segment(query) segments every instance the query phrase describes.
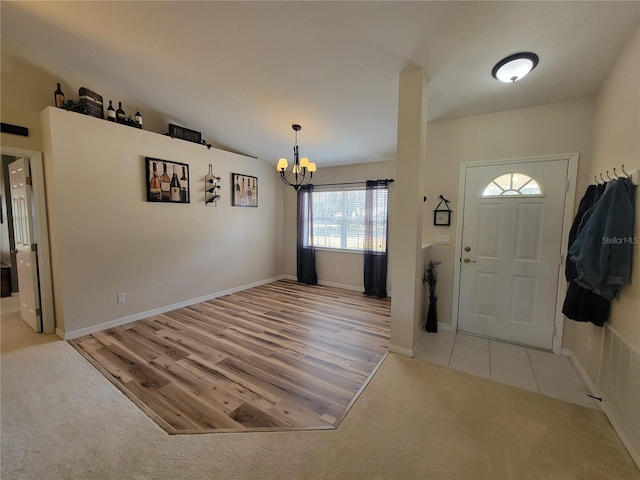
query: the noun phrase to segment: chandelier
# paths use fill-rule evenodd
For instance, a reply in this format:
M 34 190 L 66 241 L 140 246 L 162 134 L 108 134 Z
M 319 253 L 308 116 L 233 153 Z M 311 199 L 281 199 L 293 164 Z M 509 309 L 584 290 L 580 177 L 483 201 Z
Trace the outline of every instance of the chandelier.
M 295 132 L 294 155 L 293 164 L 290 171 L 287 174 L 288 162 L 286 158 L 280 158 L 277 164 L 277 169 L 280 173 L 282 181 L 286 184 L 293 187 L 297 191 L 302 187 L 310 183 L 313 174 L 316 170 L 316 164 L 309 161 L 308 157 L 299 158 L 299 154 L 297 140 L 297 132 L 301 130 L 302 126 L 295 124 L 291 126 Z

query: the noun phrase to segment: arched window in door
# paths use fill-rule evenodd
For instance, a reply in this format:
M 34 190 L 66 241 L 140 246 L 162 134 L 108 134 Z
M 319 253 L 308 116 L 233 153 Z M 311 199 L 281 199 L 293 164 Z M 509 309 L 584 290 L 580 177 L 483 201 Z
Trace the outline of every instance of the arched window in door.
M 528 175 L 520 173 L 507 173 L 493 179 L 485 188 L 482 195 L 484 197 L 511 196 L 544 196 L 543 190 L 539 183 Z

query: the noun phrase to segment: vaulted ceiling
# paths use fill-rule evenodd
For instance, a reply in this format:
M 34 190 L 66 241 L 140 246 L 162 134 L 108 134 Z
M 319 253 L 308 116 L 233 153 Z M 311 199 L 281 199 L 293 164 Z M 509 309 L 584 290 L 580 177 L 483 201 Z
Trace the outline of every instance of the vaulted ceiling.
M 398 77 L 402 70 L 423 67 L 429 82 L 429 120 L 442 120 L 551 103 L 595 94 L 619 52 L 640 21 L 640 1 L 522 1 L 314 2 L 310 1 L 256 2 L 233 1 L 111 2 L 2 2 L 2 49 L 54 73 L 71 72 L 89 82 L 94 79 L 119 85 L 141 104 L 150 105 L 168 119 L 203 132 L 203 137 L 214 144 L 275 163 L 280 156 L 291 156 L 294 122 L 304 126 L 299 135 L 301 153 L 315 160 L 319 167 L 391 159 L 395 156 L 397 120 Z M 514 84 L 502 84 L 491 77 L 491 69 L 498 60 L 517 51 L 533 51 L 540 56 L 540 64 L 528 77 Z

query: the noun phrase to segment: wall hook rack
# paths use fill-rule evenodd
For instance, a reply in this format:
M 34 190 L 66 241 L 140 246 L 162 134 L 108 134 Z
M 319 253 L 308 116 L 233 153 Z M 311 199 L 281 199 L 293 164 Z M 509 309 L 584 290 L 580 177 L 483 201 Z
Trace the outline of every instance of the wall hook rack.
M 622 178 L 626 178 L 630 180 L 634 185 L 638 185 L 640 182 L 640 169 L 633 170 L 630 172 L 626 172 L 624 163 L 621 166 L 622 176 L 617 174 L 616 167 L 613 168 L 613 172 L 614 178 L 609 175 L 609 170 L 605 170 L 604 176 L 602 172 L 593 176 L 596 184 L 605 184 L 610 181 L 616 180 Z

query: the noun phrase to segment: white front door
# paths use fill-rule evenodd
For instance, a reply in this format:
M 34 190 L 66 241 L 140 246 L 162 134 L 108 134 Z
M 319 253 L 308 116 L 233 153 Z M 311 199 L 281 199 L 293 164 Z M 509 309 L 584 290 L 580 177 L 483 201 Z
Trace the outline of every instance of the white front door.
M 462 235 L 462 250 L 460 254 L 460 278 L 458 330 L 501 340 L 548 349 L 552 348 L 553 340 L 559 268 L 561 264 L 562 233 L 568 165 L 567 159 L 535 162 L 469 167 L 466 174 Z
M 34 210 L 30 185 L 27 180 L 30 176 L 29 160 L 25 158 L 20 158 L 9 165 L 11 192 L 12 212 L 14 228 L 16 256 L 18 275 L 18 285 L 20 294 L 21 318 L 38 333 L 42 331 L 40 300 L 38 281 L 37 246 L 35 235 L 33 215 Z

